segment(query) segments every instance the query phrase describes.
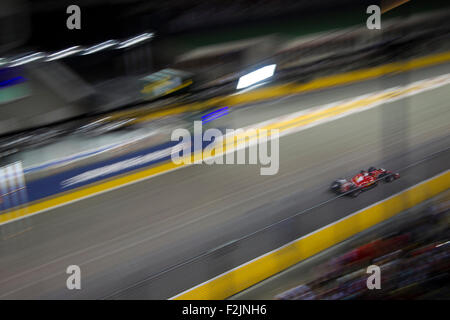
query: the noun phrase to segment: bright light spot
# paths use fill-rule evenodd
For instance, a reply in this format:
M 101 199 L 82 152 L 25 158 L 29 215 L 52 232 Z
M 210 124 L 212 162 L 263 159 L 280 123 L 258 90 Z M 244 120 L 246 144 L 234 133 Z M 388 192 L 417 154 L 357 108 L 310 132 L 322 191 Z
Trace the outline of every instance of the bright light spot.
M 18 66 L 35 61 L 41 59 L 45 57 L 45 54 L 42 52 L 38 52 L 36 53 L 30 54 L 12 61 L 10 66 L 13 67 Z
M 109 40 L 93 46 L 83 51 L 82 55 L 87 55 L 95 53 L 105 49 L 109 48 L 118 44 L 118 42 L 114 40 Z
M 80 46 L 74 46 L 52 54 L 47 56 L 46 62 L 47 61 L 51 61 L 67 57 L 68 56 L 75 54 L 83 50 L 82 49 Z
M 118 49 L 129 47 L 138 43 L 149 39 L 153 37 L 153 33 L 145 33 L 140 35 L 122 42 L 120 44 L 117 48 Z
M 272 76 L 273 76 L 274 72 L 275 72 L 276 64 L 272 64 L 261 68 L 248 74 L 241 77 L 240 77 L 237 85 L 237 89 L 240 89 L 248 87 L 256 83 L 266 79 Z

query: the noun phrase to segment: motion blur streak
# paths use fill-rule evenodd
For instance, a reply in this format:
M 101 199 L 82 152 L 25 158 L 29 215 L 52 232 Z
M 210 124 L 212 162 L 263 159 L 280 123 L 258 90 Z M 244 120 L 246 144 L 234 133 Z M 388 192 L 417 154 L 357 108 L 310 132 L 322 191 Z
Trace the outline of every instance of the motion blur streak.
M 410 1 L 411 0 L 381 0 L 381 12 L 384 13 L 389 11 L 397 7 Z

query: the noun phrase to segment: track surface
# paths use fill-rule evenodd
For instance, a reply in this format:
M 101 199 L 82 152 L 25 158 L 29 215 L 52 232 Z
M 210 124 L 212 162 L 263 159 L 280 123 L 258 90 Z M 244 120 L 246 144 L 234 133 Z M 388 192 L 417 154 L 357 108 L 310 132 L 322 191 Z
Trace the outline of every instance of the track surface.
M 426 202 L 420 204 L 385 221 L 356 235 L 301 262 L 235 295 L 228 299 L 235 300 L 269 300 L 274 299 L 277 295 L 302 284 L 309 282 L 313 279 L 317 278 L 318 272 L 323 265 L 331 259 L 344 254 L 375 239 L 385 236 L 397 231 L 400 228 L 404 228 L 404 224 L 424 216 L 424 212 L 428 206 L 430 202 Z M 442 198 L 439 196 L 432 199 L 438 201 Z M 449 192 L 443 194 L 449 195 Z
M 373 165 L 397 169 L 421 159 L 431 153 L 450 146 L 450 86 L 446 86 L 280 138 L 280 172 L 274 176 L 259 176 L 259 166 L 233 165 L 210 166 L 198 165 L 185 168 L 3 226 L 1 230 L 3 239 L 0 243 L 0 298 L 61 298 L 65 299 L 122 298 L 168 298 L 283 244 L 447 169 L 450 157 L 448 152 L 405 172 L 400 180 L 365 193 L 356 199 L 341 199 L 298 216 L 294 220 L 258 234 L 243 242 L 232 244 L 192 262 L 144 281 L 149 276 L 313 206 L 333 197 L 326 191 L 332 179 L 348 176 L 361 169 Z M 450 65 L 438 67 L 286 99 L 261 105 L 238 109 L 213 125 L 235 127 L 251 124 L 278 115 L 388 87 L 448 72 Z M 66 287 L 66 268 L 73 264 L 80 265 L 82 274 L 82 289 L 70 291 Z

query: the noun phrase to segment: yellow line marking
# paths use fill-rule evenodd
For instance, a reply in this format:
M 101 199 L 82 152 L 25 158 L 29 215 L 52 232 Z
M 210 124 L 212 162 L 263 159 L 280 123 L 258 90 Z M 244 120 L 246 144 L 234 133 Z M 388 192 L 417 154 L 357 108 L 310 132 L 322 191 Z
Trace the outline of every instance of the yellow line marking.
M 371 94 L 356 100 L 354 100 L 340 104 L 314 110 L 313 108 L 309 113 L 304 113 L 297 117 L 291 118 L 287 120 L 277 120 L 260 128 L 268 130 L 277 129 L 283 132 L 293 128 L 302 127 L 326 118 L 331 118 L 348 112 L 354 110 L 362 109 L 374 103 L 389 100 L 387 99 L 397 98 L 434 85 L 439 84 L 444 82 L 443 78 L 436 78 L 438 79 L 426 80 L 411 84 L 409 87 L 391 89 L 385 92 Z M 245 134 L 241 134 L 236 136 L 239 141 L 246 138 Z M 227 143 L 233 143 L 233 137 L 227 137 Z M 250 136 L 251 140 L 252 139 L 257 137 L 257 133 Z
M 105 191 L 114 189 L 120 186 L 123 186 L 131 182 L 135 181 L 167 171 L 176 168 L 177 166 L 171 162 L 155 167 L 154 167 L 117 178 L 116 179 L 93 185 L 86 188 L 79 188 L 78 190 L 40 202 L 34 203 L 28 206 L 28 214 L 21 211 L 23 210 L 13 210 L 0 215 L 0 223 L 4 223 L 28 215 L 34 214 L 48 209 L 57 207 L 63 204 L 67 204 L 79 199 L 85 198 Z
M 450 188 L 450 171 L 448 170 L 443 173 L 355 213 L 311 233 L 283 246 L 229 271 L 171 298 L 178 300 L 218 300 L 225 299 L 288 268 L 293 265 L 326 249 L 348 238 L 422 202 L 433 197 Z

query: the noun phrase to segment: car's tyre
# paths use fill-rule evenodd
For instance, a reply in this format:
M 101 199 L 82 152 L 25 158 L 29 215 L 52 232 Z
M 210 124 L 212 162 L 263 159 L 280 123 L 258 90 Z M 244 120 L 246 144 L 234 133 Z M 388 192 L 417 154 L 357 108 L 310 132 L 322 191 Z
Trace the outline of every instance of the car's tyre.
M 386 175 L 386 177 L 384 179 L 385 182 L 389 183 L 395 180 L 395 178 L 391 173 L 390 175 Z
M 368 172 L 369 173 L 370 173 L 377 170 L 375 167 L 369 167 Z

